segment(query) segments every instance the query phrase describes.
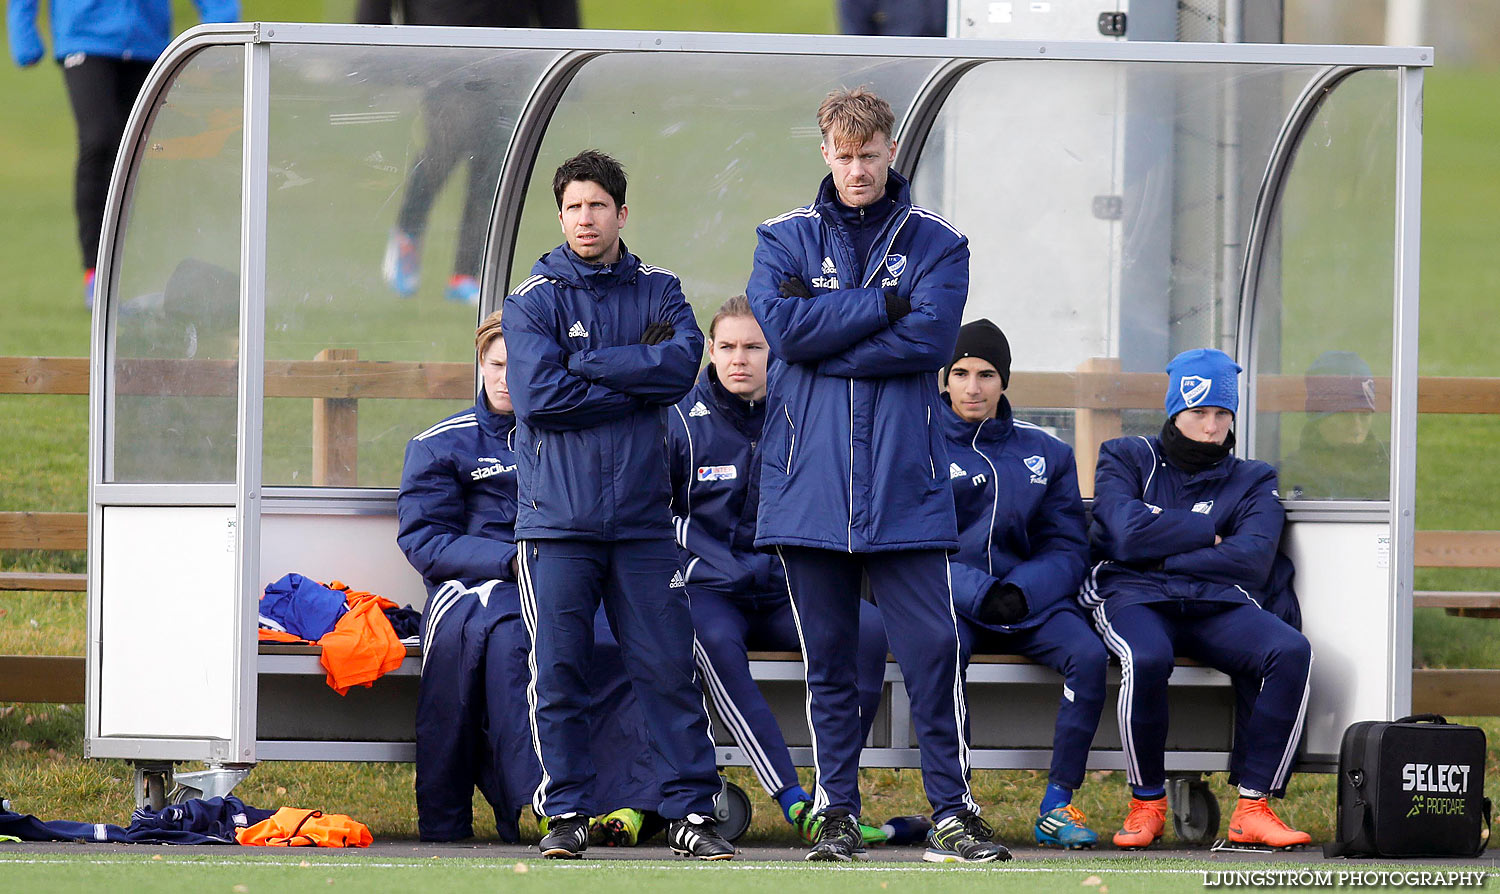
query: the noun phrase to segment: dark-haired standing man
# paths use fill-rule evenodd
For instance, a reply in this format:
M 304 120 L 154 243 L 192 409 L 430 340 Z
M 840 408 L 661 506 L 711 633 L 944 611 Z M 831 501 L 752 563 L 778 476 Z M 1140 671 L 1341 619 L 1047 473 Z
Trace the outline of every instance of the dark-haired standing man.
M 935 375 L 952 357 L 968 290 L 968 240 L 941 216 L 912 203 L 909 183 L 890 167 L 896 150 L 890 104 L 865 88 L 830 93 L 818 110 L 823 157 L 829 168 L 814 202 L 761 223 L 747 295 L 772 351 L 756 546 L 777 548 L 783 562 L 805 662 L 817 781 L 812 809 L 824 819 L 808 860 L 848 861 L 860 854 L 858 767 L 861 748 L 854 633 L 858 627 L 861 579 L 867 577 L 910 696 L 924 784 L 935 822 L 924 860 L 986 862 L 1010 858 L 1009 851 L 995 842 L 970 792 L 958 631 L 950 585 L 948 553 L 958 546 L 955 512 L 947 480 L 948 460 L 938 413 L 945 411 Z
M 523 614 L 534 639 L 530 699 L 533 742 L 543 773 L 532 804 L 550 828 L 538 846 L 546 857 L 577 858 L 588 845 L 588 817 L 601 807 L 594 800 L 588 717 L 593 615 L 602 601 L 645 715 L 646 726 L 660 762 L 663 816 L 670 820 L 668 843 L 676 853 L 711 860 L 732 858 L 736 850 L 717 833 L 711 810 L 720 786 L 692 651 L 693 631 L 673 533 L 665 441 L 665 412 L 691 390 L 704 342 L 675 274 L 639 261 L 619 238 L 628 216 L 625 173 L 615 158 L 587 149 L 559 166 L 552 181 L 566 242 L 543 257 L 506 300 L 503 328 L 510 359 L 509 384 L 518 422 L 518 570 Z

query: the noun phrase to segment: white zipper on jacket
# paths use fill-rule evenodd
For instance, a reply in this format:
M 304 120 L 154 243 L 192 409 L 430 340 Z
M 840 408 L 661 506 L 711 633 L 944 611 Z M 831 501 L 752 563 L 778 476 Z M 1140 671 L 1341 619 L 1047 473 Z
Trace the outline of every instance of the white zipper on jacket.
M 792 461 L 794 452 L 796 433 L 795 425 L 790 414 L 789 409 L 784 403 L 783 408 L 788 421 L 791 434 L 786 466 L 789 477 L 792 471 Z
M 849 378 L 849 399 L 850 415 L 849 438 L 849 455 L 850 459 L 848 492 L 849 498 L 849 520 L 847 542 L 848 552 L 852 553 L 853 477 L 854 455 L 854 378 Z
M 970 446 L 984 459 L 991 469 L 992 473 L 992 514 L 986 544 L 987 573 L 993 576 L 992 542 L 996 518 L 997 518 L 999 489 L 998 472 L 994 464 L 985 453 L 977 448 L 977 439 L 984 423 L 991 420 L 981 420 Z

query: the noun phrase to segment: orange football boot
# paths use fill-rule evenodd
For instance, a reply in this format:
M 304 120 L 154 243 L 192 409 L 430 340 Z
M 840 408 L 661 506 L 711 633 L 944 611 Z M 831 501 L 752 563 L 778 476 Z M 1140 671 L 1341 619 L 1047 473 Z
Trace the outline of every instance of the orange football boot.
M 1130 801 L 1128 814 L 1121 829 L 1114 834 L 1112 839 L 1115 846 L 1124 849 L 1141 849 L 1150 846 L 1162 837 L 1168 809 L 1168 802 L 1166 796 L 1154 799 L 1144 800 L 1133 797 Z
M 1233 843 L 1266 845 L 1272 848 L 1282 849 L 1309 844 L 1311 840 L 1310 834 L 1290 828 L 1278 817 L 1265 798 L 1253 799 L 1241 797 L 1230 819 L 1228 829 L 1228 840 Z

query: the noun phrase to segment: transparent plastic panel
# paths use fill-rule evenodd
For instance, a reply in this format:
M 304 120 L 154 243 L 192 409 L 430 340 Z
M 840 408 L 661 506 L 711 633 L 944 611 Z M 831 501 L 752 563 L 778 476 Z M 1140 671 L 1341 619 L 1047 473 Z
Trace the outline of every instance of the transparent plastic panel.
M 267 485 L 397 486 L 406 442 L 433 422 L 474 401 L 473 334 L 477 318 L 478 278 L 501 168 L 519 116 L 541 74 L 560 52 L 470 48 L 288 45 L 272 47 L 269 157 L 264 480 Z
M 1254 309 L 1258 385 L 1256 457 L 1278 465 L 1282 495 L 1289 499 L 1386 500 L 1389 496 L 1390 379 L 1393 341 L 1398 83 L 1395 71 L 1371 71 L 1350 75 L 1325 98 L 1299 144 L 1272 221 Z
M 992 61 L 966 72 L 946 101 L 915 164 L 915 200 L 944 214 L 971 239 L 971 288 L 965 319 L 991 318 L 1007 333 L 1014 355 L 1009 397 L 1021 417 L 1043 425 L 1076 446 L 1084 494 L 1092 493 L 1092 461 L 1102 440 L 1125 434 L 1154 434 L 1161 428 L 1165 364 L 1175 353 L 1200 346 L 1235 351 L 1240 276 L 1255 194 L 1277 135 L 1298 94 L 1317 70 L 1309 67 L 1096 62 Z
M 206 48 L 189 57 L 157 99 L 140 145 L 121 150 L 135 152 L 116 247 L 112 295 L 113 339 L 109 370 L 112 401 L 109 411 L 105 480 L 117 482 L 233 482 L 235 478 L 243 88 L 244 48 L 231 46 Z
M 899 121 L 937 60 L 874 60 L 844 57 L 618 54 L 592 60 L 577 74 L 550 123 L 528 186 L 510 284 L 524 280 L 539 257 L 563 242 L 550 180 L 560 162 L 588 147 L 606 151 L 623 163 L 629 180 L 627 195 L 630 217 L 621 237 L 630 250 L 649 263 L 673 270 L 704 327 L 723 300 L 744 292 L 755 246 L 755 228 L 761 221 L 811 202 L 827 169 L 820 155 L 816 110 L 829 90 L 867 85 L 889 101 Z

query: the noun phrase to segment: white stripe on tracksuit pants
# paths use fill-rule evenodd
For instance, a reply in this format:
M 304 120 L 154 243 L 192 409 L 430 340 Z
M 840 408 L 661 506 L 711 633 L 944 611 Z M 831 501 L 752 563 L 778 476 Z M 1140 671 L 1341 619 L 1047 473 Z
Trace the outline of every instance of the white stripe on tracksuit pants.
M 1234 750 L 1241 766 L 1230 767 L 1235 782 L 1254 790 L 1279 793 L 1285 788 L 1304 725 L 1313 657 L 1306 638 L 1271 613 L 1250 602 L 1181 606 L 1166 602 L 1113 603 L 1107 596 L 1093 610 L 1094 623 L 1109 650 L 1119 658 L 1122 669 L 1117 713 L 1130 785 L 1154 790 L 1165 784 L 1164 756 L 1167 726 L 1167 683 L 1177 654 L 1187 654 L 1238 678 L 1255 678 L 1260 686 L 1250 715 L 1241 726 L 1245 740 Z M 1097 601 L 1101 593 L 1090 585 L 1085 592 Z
M 852 554 L 828 550 L 778 546 L 795 612 L 808 682 L 807 711 L 818 778 L 813 808 L 859 814 L 858 761 L 861 745 L 853 667 L 845 658 L 848 635 L 857 623 L 861 574 L 867 576 L 880 609 L 891 649 L 906 681 L 921 758 L 923 784 L 937 822 L 961 812 L 980 812 L 969 788 L 968 748 L 965 735 L 965 705 L 956 614 L 953 609 L 946 553 L 941 550 L 914 550 Z
M 662 790 L 661 815 L 672 820 L 693 813 L 710 815 L 721 786 L 693 654 L 693 635 L 684 589 L 668 583 L 679 575 L 677 547 L 669 537 L 649 540 L 593 541 L 574 539 L 532 539 L 518 545 L 522 613 L 534 638 L 528 698 L 533 742 L 543 774 L 533 804 L 542 816 L 594 812 L 595 767 L 590 749 L 577 747 L 588 739 L 589 677 L 587 643 L 593 636 L 593 620 L 602 599 L 656 755 Z

